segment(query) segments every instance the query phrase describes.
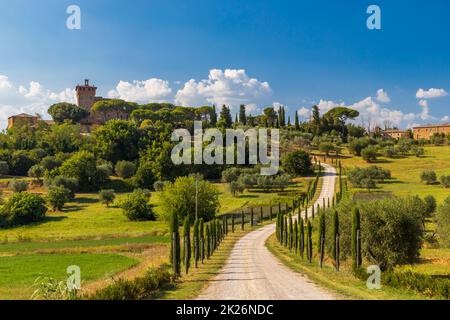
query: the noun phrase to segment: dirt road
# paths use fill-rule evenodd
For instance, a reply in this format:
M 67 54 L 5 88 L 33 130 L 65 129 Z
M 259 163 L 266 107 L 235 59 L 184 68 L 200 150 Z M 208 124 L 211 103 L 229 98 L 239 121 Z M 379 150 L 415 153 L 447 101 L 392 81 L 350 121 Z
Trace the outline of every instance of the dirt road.
M 217 276 L 213 279 L 208 287 L 199 295 L 198 299 L 207 299 L 228 300 L 232 299 L 243 300 L 249 300 L 253 299 L 264 300 L 315 300 L 334 299 L 333 295 L 317 286 L 305 277 L 287 268 L 272 255 L 265 246 L 266 239 L 275 232 L 275 224 L 270 224 L 246 235 L 236 243 L 226 264 Z M 324 164 L 325 170 L 321 192 L 317 202 L 322 206 L 322 199 L 332 198 L 334 194 L 336 171 L 332 166 Z

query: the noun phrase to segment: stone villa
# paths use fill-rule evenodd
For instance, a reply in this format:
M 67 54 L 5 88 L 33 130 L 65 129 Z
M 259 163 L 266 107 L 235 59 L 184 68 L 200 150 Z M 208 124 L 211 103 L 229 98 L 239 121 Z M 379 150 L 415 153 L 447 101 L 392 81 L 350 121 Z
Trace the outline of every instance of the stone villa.
M 442 134 L 446 136 L 450 133 L 450 123 L 447 123 L 443 124 L 432 124 L 414 127 L 413 130 L 413 135 L 414 139 L 418 140 L 421 139 L 429 140 L 434 134 Z

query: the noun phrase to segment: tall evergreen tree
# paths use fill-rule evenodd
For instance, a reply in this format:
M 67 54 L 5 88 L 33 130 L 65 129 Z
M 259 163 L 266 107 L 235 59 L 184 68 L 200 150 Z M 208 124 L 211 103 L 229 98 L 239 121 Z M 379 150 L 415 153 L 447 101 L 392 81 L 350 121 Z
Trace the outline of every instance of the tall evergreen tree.
M 185 269 L 187 275 L 189 270 L 191 257 L 190 228 L 190 223 L 189 218 L 187 215 L 184 220 L 183 229 L 183 237 L 184 245 L 183 254 Z
M 284 228 L 284 233 L 283 237 L 284 241 L 284 246 L 287 247 L 288 245 L 288 221 L 287 214 L 284 215 L 284 220 L 283 224 Z
M 200 244 L 200 258 L 202 263 L 204 262 L 205 254 L 205 246 L 204 227 L 204 222 L 203 218 L 200 218 L 199 223 Z
M 244 230 L 245 220 L 244 210 L 243 212 L 242 210 L 241 217 L 241 230 Z
M 231 128 L 232 124 L 232 118 L 230 110 L 230 108 L 225 105 L 223 105 L 220 113 L 220 117 L 217 125 L 225 128 Z
M 206 237 L 206 258 L 209 259 L 211 254 L 211 237 L 210 228 L 210 224 L 206 224 L 205 233 Z
M 352 218 L 352 240 L 351 238 L 352 244 L 351 242 L 352 257 L 353 265 L 352 263 L 353 269 L 355 269 L 362 265 L 361 247 L 360 230 L 360 214 L 359 209 L 355 208 L 353 211 Z
M 173 273 L 176 275 L 180 275 L 181 270 L 180 247 L 180 239 L 179 230 L 178 215 L 176 214 L 172 214 L 171 217 L 170 229 L 171 233 L 171 248 L 170 257 L 172 265 Z
M 293 242 L 294 238 L 293 233 L 293 223 L 292 216 L 293 215 L 289 214 L 289 249 L 292 250 L 293 246 Z
M 298 220 L 294 221 L 294 232 L 293 230 L 294 238 L 294 251 L 296 255 L 298 251 L 298 221 L 296 221 Z
M 339 270 L 339 219 L 338 212 L 337 210 L 333 210 L 332 223 L 332 232 L 333 236 L 332 247 L 332 256 L 335 262 L 335 266 L 336 270 Z
M 300 255 L 302 259 L 304 255 L 305 242 L 304 225 L 304 221 L 305 220 L 301 219 L 299 221 L 299 238 L 300 244 L 299 242 Z
M 198 262 L 200 257 L 200 247 L 199 228 L 199 221 L 197 218 L 194 220 L 193 231 L 193 240 L 194 252 L 194 256 L 195 268 L 199 267 L 198 266 Z
M 217 114 L 216 107 L 214 104 L 212 108 L 213 109 L 212 112 L 210 122 L 212 126 L 215 126 L 217 123 Z
M 243 105 L 240 105 L 239 120 L 241 124 L 245 125 L 247 124 L 246 115 L 246 109 L 245 105 L 241 104 Z
M 295 115 L 294 121 L 294 126 L 295 130 L 300 130 L 299 122 L 298 113 L 296 110 Z
M 318 241 L 319 247 L 320 256 L 320 260 L 319 265 L 320 263 L 320 268 L 322 268 L 324 259 L 325 249 L 325 237 L 326 227 L 325 214 L 325 210 L 322 210 L 319 217 L 319 237 Z
M 233 213 L 231 220 L 232 219 L 231 223 L 232 227 L 232 233 L 236 232 L 235 231 L 235 218 Z
M 310 221 L 308 221 L 307 224 L 307 255 L 309 263 L 313 262 L 312 261 L 312 251 L 313 253 L 312 244 L 312 226 Z

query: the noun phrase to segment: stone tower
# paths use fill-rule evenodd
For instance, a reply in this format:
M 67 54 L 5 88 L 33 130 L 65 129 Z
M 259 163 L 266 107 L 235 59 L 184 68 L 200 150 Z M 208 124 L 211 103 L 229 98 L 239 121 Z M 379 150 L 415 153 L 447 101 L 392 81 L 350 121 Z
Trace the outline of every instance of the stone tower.
M 90 111 L 91 108 L 96 101 L 96 93 L 97 87 L 89 85 L 89 80 L 87 79 L 86 78 L 84 86 L 80 85 L 76 85 L 76 93 L 77 105 L 84 108 L 85 110 Z

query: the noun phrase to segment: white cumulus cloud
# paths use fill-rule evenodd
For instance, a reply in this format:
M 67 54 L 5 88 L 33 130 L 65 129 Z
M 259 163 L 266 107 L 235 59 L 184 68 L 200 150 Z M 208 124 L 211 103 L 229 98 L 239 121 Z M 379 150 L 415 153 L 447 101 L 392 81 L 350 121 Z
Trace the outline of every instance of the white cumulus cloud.
M 429 88 L 431 89 L 425 90 L 421 88 L 416 92 L 416 98 L 421 99 L 429 99 L 446 96 L 447 94 L 447 92 L 443 89 Z
M 142 103 L 157 102 L 166 101 L 169 99 L 172 92 L 168 81 L 163 80 L 155 78 L 152 78 L 147 80 L 141 81 L 136 80 L 131 83 L 124 81 L 119 81 L 115 89 L 109 91 L 108 96 L 112 98 L 117 98 L 122 99 L 128 101 Z
M 183 87 L 177 93 L 175 99 L 175 103 L 185 106 L 197 106 L 207 104 L 216 104 L 218 107 L 224 104 L 231 106 L 235 111 L 240 104 L 246 104 L 262 102 L 270 96 L 272 91 L 268 82 L 262 82 L 254 78 L 249 77 L 244 69 L 213 69 L 209 71 L 208 79 L 204 79 L 199 81 L 192 79 L 185 83 Z
M 377 92 L 377 98 L 376 96 L 377 101 L 384 103 L 387 103 L 391 101 L 391 100 L 387 93 L 384 89 L 379 89 Z

